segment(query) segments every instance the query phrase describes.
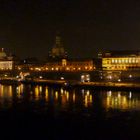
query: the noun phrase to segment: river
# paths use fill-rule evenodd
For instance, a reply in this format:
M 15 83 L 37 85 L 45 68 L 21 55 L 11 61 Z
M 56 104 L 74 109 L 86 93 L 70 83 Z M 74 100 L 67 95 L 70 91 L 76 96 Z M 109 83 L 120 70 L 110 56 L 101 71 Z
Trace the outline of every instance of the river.
M 101 139 L 119 139 L 121 140 L 140 139 L 140 132 L 139 134 L 140 126 L 140 93 L 133 91 L 118 91 L 99 89 L 101 90 L 85 89 L 80 89 L 78 88 L 66 90 L 62 88 L 37 85 L 36 86 L 28 85 L 21 85 L 17 86 L 13 85 L 0 85 L 0 107 L 1 137 L 19 139 L 32 139 L 39 138 L 37 139 L 57 140 L 78 139 L 76 140 Z

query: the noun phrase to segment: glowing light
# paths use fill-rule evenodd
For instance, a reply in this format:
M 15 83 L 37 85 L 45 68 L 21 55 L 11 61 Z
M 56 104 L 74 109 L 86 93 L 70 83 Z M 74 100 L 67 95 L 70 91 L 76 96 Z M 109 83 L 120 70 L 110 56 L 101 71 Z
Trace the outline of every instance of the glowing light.
M 66 70 L 70 70 L 69 66 L 68 68 L 67 66 Z
M 39 92 L 42 93 L 42 86 L 39 86 Z
M 60 91 L 62 95 L 64 92 L 64 91 L 61 87 Z
M 129 95 L 130 100 L 132 97 L 132 92 L 130 90 Z
M 107 94 L 107 96 L 111 96 L 112 95 L 112 91 L 108 91 Z
M 37 101 L 39 98 L 39 89 L 37 85 L 35 88 L 35 97 Z
M 118 82 L 121 82 L 121 79 L 118 79 Z
M 49 100 L 48 95 L 49 94 L 48 91 L 48 87 L 46 87 L 45 94 L 45 98 L 47 102 Z
M 60 77 L 61 80 L 64 80 L 64 77 Z
M 76 96 L 75 98 L 75 93 L 73 93 L 73 102 L 75 102 Z
M 58 98 L 58 91 L 55 91 L 55 97 L 57 101 Z

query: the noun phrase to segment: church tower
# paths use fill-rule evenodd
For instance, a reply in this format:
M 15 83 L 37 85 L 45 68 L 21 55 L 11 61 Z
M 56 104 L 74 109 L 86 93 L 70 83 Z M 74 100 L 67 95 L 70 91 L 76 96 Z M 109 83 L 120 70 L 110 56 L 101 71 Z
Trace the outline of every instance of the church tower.
M 53 59 L 60 59 L 67 58 L 67 55 L 64 49 L 61 38 L 59 34 L 57 34 L 55 39 L 55 43 L 50 53 L 49 52 L 49 57 Z

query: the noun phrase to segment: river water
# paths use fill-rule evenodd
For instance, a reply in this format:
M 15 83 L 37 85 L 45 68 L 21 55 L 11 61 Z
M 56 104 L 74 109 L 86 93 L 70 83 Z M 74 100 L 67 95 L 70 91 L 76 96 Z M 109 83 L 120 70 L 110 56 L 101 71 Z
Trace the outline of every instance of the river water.
M 62 88 L 37 85 L 36 86 L 26 85 L 12 86 L 14 85 L 0 85 L 0 107 L 1 137 L 7 138 L 22 139 L 34 139 L 59 140 L 75 139 L 80 140 L 97 139 L 101 140 L 104 139 L 121 140 L 140 139 L 140 93 L 133 91 L 116 91 L 106 90 L 80 89 L 70 89 L 66 90 Z

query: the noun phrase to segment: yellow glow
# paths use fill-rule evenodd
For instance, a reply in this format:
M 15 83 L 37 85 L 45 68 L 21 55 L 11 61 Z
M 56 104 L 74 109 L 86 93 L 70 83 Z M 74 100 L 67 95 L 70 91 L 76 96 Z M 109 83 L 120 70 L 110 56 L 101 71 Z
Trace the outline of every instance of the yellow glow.
M 86 94 L 85 97 L 85 107 L 88 107 L 88 98 Z
M 86 65 L 85 69 L 89 68 L 87 67 Z
M 73 93 L 73 101 L 74 103 L 76 98 L 75 97 L 75 93 Z
M 80 66 L 78 69 L 79 70 L 81 70 Z
M 67 90 L 66 94 L 67 102 L 69 99 L 69 92 Z
M 46 87 L 45 94 L 45 98 L 47 102 L 49 100 L 49 96 L 48 87 Z
M 92 103 L 93 102 L 92 95 L 90 95 L 90 103 Z
M 70 70 L 69 66 L 68 68 L 67 66 L 66 70 Z
M 91 95 L 90 94 L 90 91 L 88 89 L 86 92 L 87 96 Z
M 37 85 L 35 88 L 35 97 L 37 101 L 39 98 L 39 89 Z
M 62 95 L 64 92 L 64 91 L 61 87 L 60 91 Z
M 62 59 L 62 66 L 66 66 L 67 64 L 67 60 L 66 59 Z
M 58 99 L 58 91 L 55 91 L 55 97 L 57 101 Z
M 129 69 L 129 67 L 130 65 L 130 69 L 132 67 L 136 68 L 134 67 L 137 67 L 137 64 L 139 57 L 134 56 L 133 58 L 133 56 L 131 57 L 127 56 L 129 57 L 122 57 L 114 58 L 110 57 L 108 58 L 103 58 L 102 61 L 102 66 L 105 71 L 105 69 L 112 70 L 125 70 Z
M 9 94 L 11 98 L 12 96 L 12 86 L 9 86 Z
M 91 65 L 89 69 L 91 70 L 92 69 Z
M 39 86 L 39 93 L 42 93 L 42 86 Z
M 77 69 L 75 68 L 74 66 L 73 70 Z

